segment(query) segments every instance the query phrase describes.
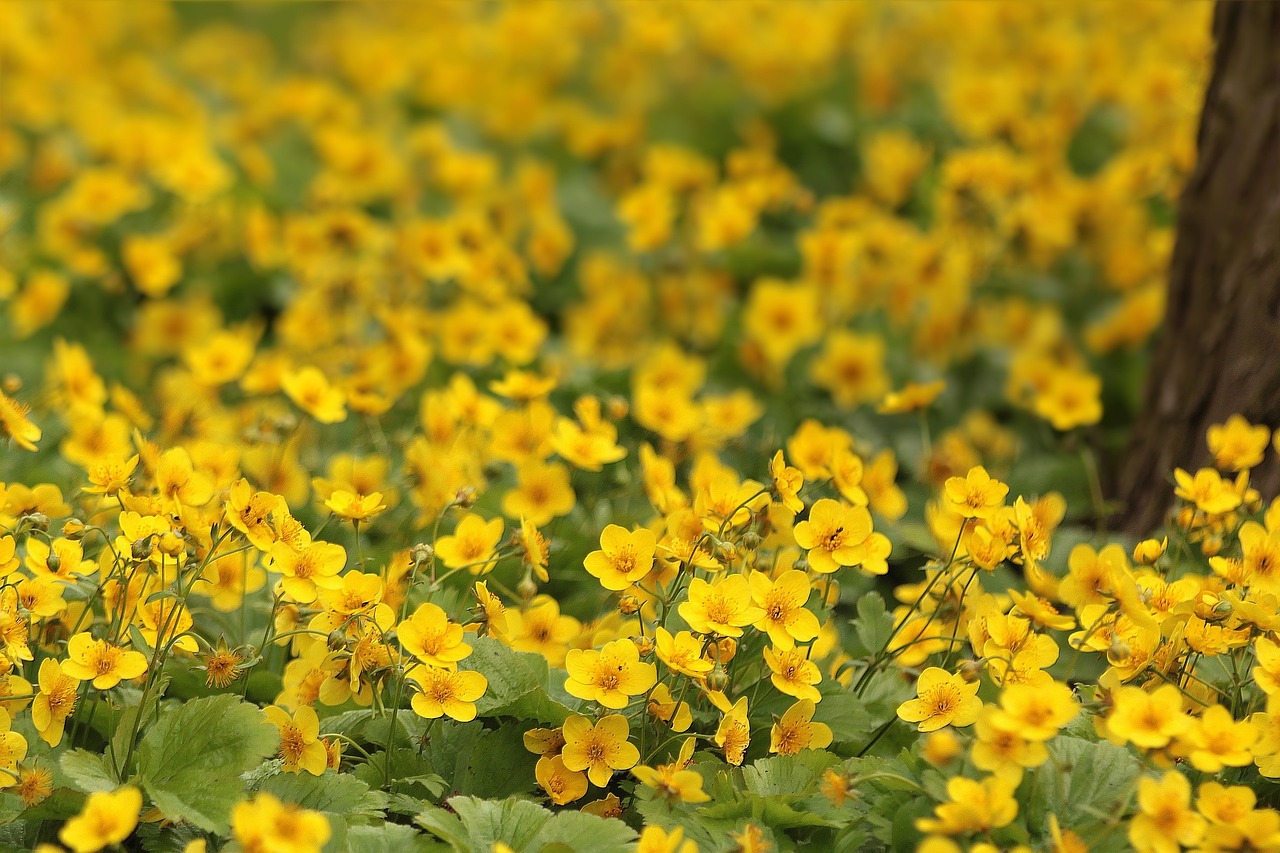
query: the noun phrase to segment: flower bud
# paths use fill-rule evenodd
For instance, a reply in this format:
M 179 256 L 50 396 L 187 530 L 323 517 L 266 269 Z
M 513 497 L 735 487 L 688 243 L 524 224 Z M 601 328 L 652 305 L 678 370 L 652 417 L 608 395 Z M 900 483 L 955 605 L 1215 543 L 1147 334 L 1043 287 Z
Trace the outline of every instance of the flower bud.
M 624 594 L 620 599 L 618 607 L 621 612 L 626 615 L 633 615 L 640 610 L 641 603 L 638 597 L 632 594 Z
M 468 509 L 474 506 L 477 497 L 475 487 L 467 486 L 457 490 L 454 500 L 454 505 L 464 509 Z
M 74 540 L 79 540 L 85 533 L 86 527 L 83 521 L 74 517 L 69 519 L 64 523 L 61 533 L 63 537 Z
M 62 561 L 59 555 L 55 552 L 51 551 L 46 558 L 45 563 L 50 572 L 57 574 L 59 572 L 62 566 Z
M 17 374 L 9 373 L 4 376 L 3 381 L 3 389 L 4 393 L 11 395 L 18 393 L 22 389 L 23 385 L 22 379 Z
M 147 537 L 138 540 L 133 543 L 131 550 L 131 554 L 134 560 L 139 561 L 144 561 L 149 559 L 154 549 L 153 536 L 149 535 Z
M 516 590 L 523 600 L 527 601 L 533 598 L 537 592 L 537 585 L 530 577 L 525 576 L 520 582 Z
M 958 668 L 958 673 L 966 682 L 971 683 L 978 682 L 982 675 L 984 667 L 983 661 L 976 659 L 967 659 L 960 662 Z
M 644 636 L 630 638 L 637 648 L 641 657 L 647 657 L 653 653 L 655 646 L 655 641 L 650 637 Z
M 1125 642 L 1116 636 L 1113 640 L 1107 651 L 1107 658 L 1109 663 L 1114 666 L 1120 666 L 1125 664 L 1131 658 L 1131 649 Z
M 24 524 L 33 529 L 47 531 L 50 523 L 48 516 L 40 512 L 34 512 L 23 516 L 19 520 L 20 525 Z
M 717 691 L 723 691 L 729 686 L 729 677 L 726 669 L 722 665 L 717 665 L 706 677 L 707 686 L 712 690 Z
M 1167 537 L 1159 541 L 1153 538 L 1147 539 L 1138 543 L 1134 550 L 1133 555 L 1135 562 L 1148 566 L 1152 565 L 1165 553 L 1167 546 Z
M 343 632 L 335 629 L 328 634 L 327 639 L 328 648 L 333 651 L 340 651 L 346 648 L 347 639 Z
M 606 410 L 608 418 L 615 421 L 625 418 L 629 412 L 629 403 L 625 397 L 615 395 L 611 395 L 606 402 Z
M 413 545 L 410 549 L 410 557 L 413 562 L 419 564 L 429 563 L 433 558 L 435 553 L 432 545 L 424 543 L 420 543 Z
M 181 535 L 173 531 L 168 531 L 160 535 L 158 547 L 163 554 L 170 556 L 176 556 L 182 552 L 185 548 L 185 540 Z
M 754 551 L 758 549 L 763 542 L 759 534 L 752 530 L 749 530 L 740 537 L 739 543 L 744 550 L 750 551 Z

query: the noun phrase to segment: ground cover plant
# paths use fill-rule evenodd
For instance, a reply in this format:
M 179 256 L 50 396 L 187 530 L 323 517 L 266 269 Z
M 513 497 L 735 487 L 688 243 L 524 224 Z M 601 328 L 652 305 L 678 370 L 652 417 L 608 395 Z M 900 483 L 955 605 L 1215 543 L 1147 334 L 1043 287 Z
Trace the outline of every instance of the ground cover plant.
M 1213 466 L 1168 472 L 1178 500 L 1165 525 L 1140 541 L 1108 532 L 1103 479 L 1132 422 L 1149 339 L 1160 323 L 1175 198 L 1195 159 L 1194 130 L 1211 49 L 1205 3 L 619 3 L 3 3 L 0 17 L 0 847 L 52 851 L 611 851 L 1280 849 L 1280 501 L 1251 487 L 1249 473 L 1277 450 L 1269 427 L 1234 416 L 1204 435 Z

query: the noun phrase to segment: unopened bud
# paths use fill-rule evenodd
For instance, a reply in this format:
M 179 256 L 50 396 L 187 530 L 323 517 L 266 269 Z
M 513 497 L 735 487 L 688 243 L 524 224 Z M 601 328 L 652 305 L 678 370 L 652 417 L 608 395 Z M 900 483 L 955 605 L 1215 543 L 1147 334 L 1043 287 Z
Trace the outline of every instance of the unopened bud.
M 476 499 L 476 491 L 474 487 L 467 486 L 457 490 L 454 500 L 455 505 L 464 509 L 468 509 L 475 505 Z
M 50 551 L 45 561 L 46 565 L 50 572 L 57 574 L 59 572 L 62 566 L 62 561 L 59 555 L 55 552 Z
M 410 557 L 413 562 L 418 564 L 429 563 L 433 558 L 435 553 L 432 545 L 424 543 L 420 543 L 413 545 L 410 549 Z
M 22 379 L 17 374 L 9 373 L 4 376 L 3 381 L 3 389 L 5 393 L 10 395 L 18 393 L 23 387 Z
M 1167 547 L 1167 537 L 1162 540 L 1152 538 L 1144 540 L 1138 543 L 1133 552 L 1134 560 L 1142 565 L 1152 565 L 1164 554 Z
M 645 636 L 631 637 L 632 642 L 636 645 L 641 657 L 647 657 L 653 653 L 655 645 L 653 638 Z
M 744 550 L 750 551 L 754 551 L 758 549 L 762 543 L 762 539 L 759 534 L 754 531 L 749 530 L 740 537 L 739 543 Z
M 629 402 L 623 397 L 615 395 L 609 397 L 607 401 L 607 415 L 612 420 L 620 420 L 626 417 L 629 412 Z
M 736 654 L 738 647 L 737 641 L 733 638 L 726 637 L 719 640 L 715 645 L 717 652 L 719 662 L 726 663 L 732 661 Z
M 706 677 L 707 686 L 712 690 L 719 691 L 725 690 L 729 684 L 729 677 L 727 671 L 723 666 L 717 665 Z
M 1201 549 L 1204 555 L 1208 557 L 1216 556 L 1221 550 L 1223 546 L 1223 538 L 1218 534 L 1214 534 L 1205 538 L 1201 545 Z
M 67 520 L 64 524 L 61 532 L 63 537 L 74 540 L 78 540 L 84 535 L 86 528 L 84 522 L 78 518 L 73 517 Z
M 529 577 L 527 576 L 522 579 L 517 587 L 517 591 L 523 600 L 527 601 L 533 598 L 537 592 L 537 584 Z
M 48 516 L 40 512 L 33 512 L 21 517 L 20 524 L 24 524 L 31 528 L 47 531 L 50 523 Z
M 333 651 L 340 651 L 346 648 L 347 640 L 346 636 L 340 630 L 332 630 L 327 637 L 327 644 L 329 649 Z
M 974 683 L 978 682 L 982 675 L 984 665 L 982 661 L 977 659 L 967 659 L 960 662 L 958 669 L 958 673 L 967 683 Z
M 179 534 L 172 531 L 168 531 L 160 535 L 158 546 L 161 552 L 169 556 L 175 556 L 182 552 L 185 548 L 185 539 Z
M 131 550 L 131 554 L 134 560 L 139 561 L 148 560 L 154 550 L 153 537 L 149 535 L 147 537 L 138 540 L 133 543 Z
M 641 603 L 638 597 L 632 594 L 626 594 L 621 597 L 618 605 L 620 612 L 626 615 L 633 615 L 640 610 Z
M 1230 601 L 1223 599 L 1214 604 L 1212 611 L 1217 617 L 1224 618 L 1229 616 L 1234 612 L 1234 608 Z

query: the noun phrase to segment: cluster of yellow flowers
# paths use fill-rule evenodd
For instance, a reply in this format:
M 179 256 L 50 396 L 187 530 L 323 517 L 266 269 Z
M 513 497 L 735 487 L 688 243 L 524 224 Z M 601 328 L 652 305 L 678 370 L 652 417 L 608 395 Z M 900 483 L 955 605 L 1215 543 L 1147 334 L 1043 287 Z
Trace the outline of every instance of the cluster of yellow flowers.
M 1175 473 L 1180 504 L 1165 538 L 1128 547 L 1088 538 L 1069 522 L 1103 513 L 1094 460 L 1126 414 L 1112 411 L 1162 314 L 1172 201 L 1189 169 L 1208 46 L 1208 4 L 844 3 L 605 1 L 588 3 L 187 4 L 50 2 L 0 4 L 0 313 L 0 843 L 90 853 L 135 837 L 159 849 L 380 850 L 437 838 L 459 850 L 539 850 L 584 813 L 583 849 L 683 852 L 791 846 L 1083 850 L 1129 842 L 1142 849 L 1280 849 L 1280 822 L 1262 781 L 1280 773 L 1280 509 L 1248 486 L 1271 443 L 1270 429 L 1235 417 L 1208 432 L 1216 469 Z M 518 842 L 493 805 L 511 794 L 548 804 Z M 1058 792 L 1105 763 L 1113 786 L 1077 808 Z M 1039 454 L 1086 483 L 1039 480 L 1020 462 Z M 190 747 L 183 760 L 211 775 L 194 779 L 165 764 Z

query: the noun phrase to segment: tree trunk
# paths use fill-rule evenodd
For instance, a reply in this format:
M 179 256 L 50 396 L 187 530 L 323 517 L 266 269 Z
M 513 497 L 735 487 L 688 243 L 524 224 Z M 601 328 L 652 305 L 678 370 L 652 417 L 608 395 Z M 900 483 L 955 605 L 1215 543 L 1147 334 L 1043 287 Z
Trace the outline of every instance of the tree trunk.
M 1148 369 L 1142 407 L 1117 483 L 1124 529 L 1141 535 L 1161 524 L 1171 503 L 1170 475 L 1174 466 L 1192 469 L 1208 463 L 1205 429 L 1238 411 L 1252 423 L 1280 427 L 1280 2 L 1226 2 L 1219 0 L 1214 15 L 1215 60 L 1198 131 L 1198 163 L 1181 197 L 1170 277 L 1166 320 Z M 1266 495 L 1275 494 L 1280 472 L 1274 453 L 1268 453 L 1266 463 L 1254 472 L 1253 481 Z

